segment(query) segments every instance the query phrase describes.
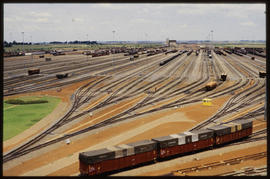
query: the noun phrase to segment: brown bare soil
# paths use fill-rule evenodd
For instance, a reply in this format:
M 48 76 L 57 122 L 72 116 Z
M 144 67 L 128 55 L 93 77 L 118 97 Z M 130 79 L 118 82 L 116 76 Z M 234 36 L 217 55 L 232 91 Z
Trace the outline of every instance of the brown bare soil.
M 199 161 L 193 161 L 185 163 L 183 163 L 180 165 L 176 165 L 172 167 L 165 168 L 161 170 L 139 174 L 139 175 L 144 176 L 157 176 L 166 174 L 183 168 L 187 168 L 195 166 L 202 166 L 205 164 L 214 162 L 218 162 L 238 157 L 254 154 L 266 151 L 266 147 L 265 143 L 260 145 L 252 147 L 249 147 L 248 150 L 244 149 L 231 151 L 231 152 L 222 153 L 221 155 L 216 155 L 198 160 Z M 229 165 L 208 169 L 210 170 L 204 170 L 197 172 L 196 171 L 189 173 L 184 174 L 178 173 L 174 173 L 175 175 L 182 176 L 188 175 L 191 176 L 203 176 L 218 175 L 227 172 L 231 171 L 238 170 L 246 166 L 252 166 L 254 167 L 259 166 L 266 165 L 266 158 L 262 158 L 264 159 L 256 160 L 252 160 L 244 161 L 239 164 L 233 165 Z

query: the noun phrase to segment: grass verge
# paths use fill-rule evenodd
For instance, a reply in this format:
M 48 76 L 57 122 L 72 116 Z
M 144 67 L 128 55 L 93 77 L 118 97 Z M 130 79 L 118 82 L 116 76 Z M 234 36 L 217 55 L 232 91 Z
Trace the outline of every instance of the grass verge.
M 4 141 L 13 137 L 17 135 L 30 127 L 52 112 L 56 106 L 57 106 L 60 101 L 60 99 L 58 98 L 47 96 L 40 97 L 36 96 L 30 97 L 32 96 L 26 96 L 28 97 L 23 97 L 17 98 L 24 101 L 43 100 L 47 100 L 48 102 L 49 103 L 31 104 L 19 104 L 21 105 L 7 104 L 4 100 L 3 121 L 3 139 Z

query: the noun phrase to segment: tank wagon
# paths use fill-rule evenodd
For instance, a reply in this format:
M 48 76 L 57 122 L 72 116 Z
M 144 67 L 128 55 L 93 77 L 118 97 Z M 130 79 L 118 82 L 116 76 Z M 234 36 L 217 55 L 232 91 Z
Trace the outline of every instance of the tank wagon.
M 237 120 L 237 121 L 216 125 L 203 129 L 185 132 L 177 134 L 172 134 L 168 136 L 159 137 L 149 140 L 145 140 L 132 143 L 119 145 L 91 151 L 79 153 L 79 161 L 80 165 L 79 168 L 81 176 L 90 175 L 98 175 L 130 167 L 139 165 L 139 164 L 163 160 L 169 157 L 176 157 L 180 155 L 185 155 L 191 152 L 213 148 L 221 145 L 225 145 L 231 142 L 245 138 L 252 134 L 253 126 L 253 122 L 250 120 Z
M 210 81 L 212 82 L 207 83 L 205 87 L 207 92 L 208 91 L 209 91 L 215 88 L 216 88 L 217 84 L 218 83 L 214 81 Z
M 40 74 L 38 73 L 40 73 L 40 69 L 36 68 L 32 68 L 34 69 L 29 69 L 28 71 L 28 75 Z
M 68 73 L 62 73 L 60 74 L 56 74 L 56 76 L 59 80 L 60 79 L 68 77 Z

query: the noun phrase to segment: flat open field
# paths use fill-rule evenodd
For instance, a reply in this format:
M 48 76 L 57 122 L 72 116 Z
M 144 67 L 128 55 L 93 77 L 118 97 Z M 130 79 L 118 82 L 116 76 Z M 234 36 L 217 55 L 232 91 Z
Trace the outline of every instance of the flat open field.
M 3 112 L 4 116 L 3 137 L 4 141 L 13 137 L 27 129 L 45 117 L 53 111 L 60 101 L 59 99 L 51 97 L 44 96 L 40 97 L 31 97 L 27 96 L 25 97 L 17 98 L 25 101 L 32 100 L 45 100 L 49 102 L 47 103 L 35 104 L 8 104 L 4 102 L 4 108 Z
M 95 57 L 83 55 L 80 50 L 75 53 L 57 56 L 46 54 L 44 58 L 37 56 L 21 56 L 4 58 L 4 89 L 4 100 L 27 96 L 50 96 L 60 98 L 60 102 L 51 113 L 28 129 L 16 136 L 3 142 L 3 176 L 76 176 L 80 175 L 79 166 L 79 153 L 127 143 L 189 131 L 203 129 L 219 123 L 227 123 L 241 119 L 248 119 L 253 121 L 253 133 L 250 137 L 231 144 L 208 150 L 204 150 L 186 155 L 169 159 L 165 161 L 153 163 L 111 173 L 112 176 L 166 176 L 251 175 L 266 175 L 267 158 L 266 153 L 266 123 L 264 119 L 266 91 L 266 78 L 260 78 L 259 71 L 266 71 L 266 58 L 248 53 L 241 56 L 234 53 L 228 53 L 222 50 L 225 55 L 221 55 L 210 49 L 212 59 L 207 54 L 207 50 L 201 48 L 197 55 L 194 50 L 199 49 L 199 45 L 188 45 L 176 47 L 177 52 L 166 53 L 161 51 L 151 55 L 145 51 L 138 52 L 139 57 L 132 60 L 123 53 L 117 53 Z M 28 69 L 39 68 L 40 74 L 28 75 Z M 214 81 L 217 86 L 207 91 L 207 84 Z M 206 98 L 211 99 L 211 105 L 204 105 L 202 101 Z M 68 73 L 68 77 L 59 78 L 55 75 Z M 222 81 L 220 76 L 227 73 L 227 79 Z M 173 58 L 170 62 L 160 65 L 166 60 Z M 49 62 L 44 59 L 52 58 Z M 194 51 L 189 53 L 190 48 Z M 6 109 L 11 106 L 4 106 Z

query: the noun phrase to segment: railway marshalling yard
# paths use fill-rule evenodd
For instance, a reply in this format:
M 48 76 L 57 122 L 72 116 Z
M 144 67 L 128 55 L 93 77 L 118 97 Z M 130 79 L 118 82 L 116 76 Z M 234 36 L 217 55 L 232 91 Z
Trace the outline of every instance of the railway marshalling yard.
M 168 175 L 173 176 L 222 175 L 266 175 L 267 166 L 266 145 L 266 123 L 264 119 L 266 91 L 266 78 L 259 78 L 259 71 L 266 71 L 266 58 L 249 54 L 241 56 L 224 52 L 226 56 L 217 54 L 211 49 L 212 59 L 207 54 L 202 48 L 197 56 L 194 51 L 199 48 L 195 45 L 187 47 L 179 46 L 176 53 L 158 53 L 154 55 L 141 54 L 135 60 L 131 61 L 129 56 L 119 53 L 96 57 L 83 55 L 81 51 L 70 52 L 60 56 L 45 55 L 45 57 L 52 57 L 52 61 L 46 61 L 42 58 L 26 56 L 4 58 L 4 99 L 16 98 L 22 96 L 54 96 L 62 99 L 53 112 L 23 132 L 14 137 L 3 142 L 3 176 L 79 176 L 79 161 L 78 156 L 80 152 L 98 149 L 111 146 L 183 132 L 206 127 L 220 123 L 227 123 L 239 119 L 251 119 L 253 123 L 253 134 L 247 139 L 209 150 L 204 150 L 164 161 L 136 167 L 110 174 L 114 176 L 159 176 Z M 164 65 L 159 65 L 163 61 L 174 56 L 182 50 L 192 50 L 192 54 L 183 53 Z M 217 81 L 217 87 L 211 90 L 206 90 L 205 85 L 211 81 Z M 28 75 L 27 71 L 34 67 L 40 69 L 40 74 Z M 56 78 L 57 73 L 69 73 L 68 77 L 61 79 Z M 211 105 L 203 105 L 203 98 L 211 99 Z M 226 81 L 221 81 L 220 76 L 224 73 L 228 75 Z M 71 141 L 67 145 L 67 140 Z M 255 57 L 254 61 L 251 57 Z

